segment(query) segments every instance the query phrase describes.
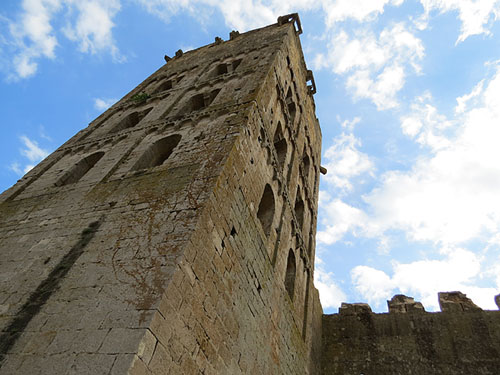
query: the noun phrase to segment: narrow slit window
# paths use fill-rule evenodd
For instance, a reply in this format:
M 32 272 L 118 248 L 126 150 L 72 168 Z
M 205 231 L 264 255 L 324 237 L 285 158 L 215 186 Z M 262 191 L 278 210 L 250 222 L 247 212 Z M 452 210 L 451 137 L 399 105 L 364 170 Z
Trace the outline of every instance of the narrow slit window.
M 291 300 L 293 301 L 294 297 L 295 284 L 296 274 L 296 261 L 294 253 L 292 249 L 290 249 L 288 256 L 286 272 L 285 277 L 285 288 Z
M 297 194 L 294 211 L 295 211 L 295 215 L 297 219 L 297 223 L 299 227 L 301 231 L 303 227 L 304 213 L 304 203 L 302 199 L 300 197 L 300 192 L 297 192 Z
M 158 93 L 172 89 L 172 81 L 170 80 L 166 80 L 159 85 L 154 92 L 155 94 Z
M 110 133 L 114 133 L 130 128 L 135 127 L 141 120 L 145 118 L 148 113 L 153 109 L 153 106 L 142 111 L 136 111 L 129 114 L 119 121 L 110 131 Z
M 296 112 L 296 106 L 293 100 L 291 88 L 289 88 L 287 93 L 286 100 L 287 107 L 291 118 L 291 122 L 293 123 L 295 118 Z
M 221 75 L 226 74 L 228 73 L 227 64 L 225 63 L 223 64 L 219 64 L 216 69 L 216 75 Z
M 181 139 L 180 135 L 176 134 L 168 137 L 163 138 L 157 141 L 146 150 L 139 159 L 133 167 L 132 170 L 139 170 L 147 168 L 152 168 L 163 164 L 169 157 Z
M 79 181 L 103 156 L 105 152 L 97 152 L 84 158 L 78 162 L 66 172 L 64 174 L 56 183 L 56 186 L 62 186 L 75 183 Z
M 275 149 L 277 153 L 278 161 L 280 169 L 283 171 L 287 153 L 287 144 L 286 140 L 283 136 L 281 128 L 281 124 L 279 121 L 275 133 L 274 138 L 273 140 Z
M 220 91 L 220 89 L 215 89 L 208 93 L 203 93 L 197 94 L 191 98 L 191 104 L 192 110 L 200 110 L 204 108 L 209 106 L 214 100 L 217 96 Z
M 270 185 L 266 184 L 259 206 L 257 216 L 261 224 L 263 229 L 266 236 L 269 236 L 271 229 L 274 217 L 275 205 L 275 200 L 273 191 Z
M 232 70 L 235 71 L 240 64 L 242 60 L 243 59 L 238 59 L 232 62 Z
M 193 110 L 197 110 L 201 109 L 205 107 L 205 102 L 204 95 L 202 94 L 198 94 L 194 96 L 193 96 L 191 100 L 192 102 L 192 106 Z
M 310 160 L 307 154 L 303 158 L 303 166 L 304 176 L 306 180 L 307 181 L 309 177 L 310 161 Z

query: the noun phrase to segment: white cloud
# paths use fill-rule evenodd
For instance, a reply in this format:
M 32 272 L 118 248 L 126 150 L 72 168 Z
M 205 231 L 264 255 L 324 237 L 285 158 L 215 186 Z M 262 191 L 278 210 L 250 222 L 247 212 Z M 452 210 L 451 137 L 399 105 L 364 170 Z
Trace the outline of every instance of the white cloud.
M 24 167 L 18 162 L 14 162 L 9 165 L 9 169 L 10 169 L 20 176 L 26 173 L 34 167 L 35 163 L 37 163 L 49 155 L 49 151 L 40 147 L 37 142 L 24 135 L 19 138 L 23 144 L 23 147 L 19 149 L 21 155 L 29 161 Z
M 352 180 L 357 177 L 367 173 L 372 175 L 374 170 L 374 166 L 368 155 L 358 150 L 361 145 L 360 140 L 355 137 L 352 133 L 349 134 L 343 133 L 334 139 L 333 144 L 324 153 L 324 163 L 328 171 L 325 180 L 337 188 L 347 191 L 352 190 L 353 187 Z
M 390 5 L 398 6 L 402 4 L 404 0 L 339 0 L 333 1 L 324 7 L 327 14 L 327 25 L 330 26 L 340 21 L 344 21 L 348 19 L 353 19 L 357 21 L 365 21 L 373 18 L 383 13 L 385 6 Z
M 94 107 L 98 110 L 104 111 L 114 104 L 117 100 L 113 98 L 111 99 L 99 98 L 95 98 L 94 101 Z
M 5 42 L 12 53 L 10 79 L 19 79 L 31 77 L 37 72 L 39 59 L 44 58 L 52 59 L 56 58 L 56 48 L 58 44 L 58 34 L 59 30 L 55 30 L 53 26 L 56 16 L 63 14 L 66 25 L 63 32 L 68 38 L 77 43 L 82 52 L 95 53 L 103 51 L 109 51 L 116 60 L 121 61 L 122 59 L 112 37 L 113 18 L 120 9 L 120 0 L 23 0 L 18 17 L 14 20 L 6 20 L 9 24 L 8 36 L 4 36 Z
M 17 23 L 10 23 L 10 32 L 15 41 L 19 50 L 13 59 L 15 74 L 20 78 L 26 78 L 35 74 L 37 67 L 35 60 L 41 56 L 51 59 L 55 58 L 55 49 L 58 43 L 53 29 L 50 22 L 54 14 L 61 9 L 61 0 L 23 0 L 22 5 L 22 13 Z
M 318 242 L 326 245 L 330 245 L 342 239 L 346 233 L 351 232 L 355 234 L 359 231 L 363 232 L 368 231 L 370 225 L 367 219 L 367 215 L 363 211 L 348 204 L 337 198 L 331 201 L 323 203 L 325 199 L 323 198 L 320 207 L 323 219 L 321 223 L 323 228 L 317 232 L 317 238 Z
M 455 108 L 455 113 L 460 114 L 464 113 L 467 108 L 468 103 L 476 98 L 481 94 L 483 90 L 484 80 L 481 80 L 473 89 L 469 94 L 466 94 L 460 97 L 456 98 L 457 104 Z
M 314 286 L 318 289 L 322 306 L 324 308 L 332 308 L 339 307 L 341 303 L 346 301 L 346 295 L 342 290 L 337 284 L 334 279 L 334 275 L 332 273 L 328 273 L 319 268 L 316 268 L 314 274 Z
M 94 54 L 100 51 L 109 51 L 113 57 L 118 60 L 122 59 L 116 46 L 112 34 L 112 29 L 114 26 L 112 19 L 120 9 L 120 0 L 89 0 L 85 1 L 77 0 L 66 0 L 69 7 L 75 7 L 78 14 L 75 24 L 68 23 L 64 30 L 65 35 L 71 40 L 79 43 L 80 51 Z
M 294 12 L 301 12 L 310 10 L 323 11 L 326 26 L 331 28 L 334 24 L 351 19 L 361 22 L 373 19 L 384 12 L 384 8 L 388 5 L 398 6 L 402 4 L 404 0 L 322 0 L 318 1 L 310 0 L 292 0 L 285 2 L 278 0 L 271 0 L 264 3 L 257 0 L 224 0 L 220 1 L 208 0 L 136 0 L 141 4 L 151 13 L 168 22 L 171 16 L 181 11 L 187 11 L 194 17 L 203 22 L 207 19 L 211 10 L 217 10 L 221 12 L 228 26 L 243 31 L 253 28 L 260 27 L 276 22 L 277 17 Z M 204 12 L 199 11 L 204 8 Z
M 381 302 L 389 298 L 394 288 L 394 284 L 390 277 L 382 271 L 366 266 L 356 266 L 351 272 L 352 280 L 356 289 L 369 304 L 374 304 L 375 306 L 379 306 Z
M 419 63 L 424 56 L 424 48 L 421 40 L 411 33 L 402 22 L 390 28 L 386 28 L 377 37 L 372 31 L 356 31 L 354 37 L 349 36 L 345 31 L 341 31 L 330 40 L 327 54 L 320 54 L 315 57 L 314 62 L 317 70 L 328 66 L 337 74 L 347 76 L 346 85 L 351 91 L 356 99 L 366 98 L 372 100 L 379 110 L 392 108 L 398 105 L 396 95 L 403 87 L 409 70 L 419 73 L 421 69 Z
M 465 0 L 420 0 L 425 10 L 425 13 L 428 18 L 429 12 L 436 11 L 443 13 L 453 11 L 458 11 L 458 17 L 462 23 L 461 28 L 461 33 L 457 39 L 457 43 L 461 42 L 473 35 L 486 34 L 490 33 L 487 27 L 490 22 L 496 20 L 500 13 L 500 0 L 481 0 L 477 1 Z
M 337 120 L 341 123 L 342 128 L 346 129 L 347 131 L 352 132 L 357 124 L 361 122 L 361 118 L 360 117 L 356 117 L 351 120 L 345 120 L 341 122 L 339 116 L 337 116 Z
M 500 69 L 477 98 L 478 105 L 455 119 L 454 132 L 447 137 L 444 133 L 437 135 L 433 132 L 449 127 L 444 117 L 438 115 L 436 109 L 426 102 L 419 103 L 416 108 L 419 115 L 410 122 L 403 120 L 403 129 L 408 135 L 413 135 L 418 142 L 432 146 L 432 154 L 419 158 L 410 171 L 390 171 L 381 176 L 381 185 L 363 198 L 373 213 L 370 219 L 378 223 L 378 227 L 382 232 L 392 229 L 404 230 L 410 239 L 431 241 L 443 244 L 457 244 L 473 239 L 482 239 L 486 241 L 500 232 L 500 166 L 497 162 L 500 158 L 500 149 L 497 141 L 500 137 L 500 109 L 496 103 L 500 94 Z
M 422 302 L 427 310 L 439 310 L 437 292 L 459 290 L 465 293 L 478 305 L 486 309 L 495 309 L 494 298 L 497 289 L 489 287 L 478 287 L 474 285 L 483 272 L 482 261 L 481 257 L 471 251 L 459 248 L 441 250 L 441 259 L 427 259 L 406 263 L 393 262 L 391 277 L 384 272 L 371 267 L 363 266 L 357 266 L 350 272 L 357 291 L 369 302 L 379 306 L 386 300 L 391 298 L 394 294 L 399 293 L 411 296 Z
M 37 142 L 28 138 L 28 137 L 24 135 L 20 137 L 25 147 L 20 150 L 21 154 L 27 158 L 32 162 L 36 162 L 41 160 L 47 156 L 48 156 L 49 152 L 39 147 Z
M 401 118 L 401 125 L 403 133 L 417 141 L 420 145 L 429 147 L 435 151 L 445 148 L 451 144 L 446 131 L 453 127 L 453 123 L 444 116 L 439 114 L 437 109 L 432 104 L 432 98 L 431 93 L 427 92 L 422 95 L 417 97 L 411 107 L 411 113 Z
M 23 175 L 23 169 L 22 171 L 20 164 L 18 162 L 14 162 L 9 166 L 9 170 L 10 169 L 15 172 L 15 173 L 19 175 Z

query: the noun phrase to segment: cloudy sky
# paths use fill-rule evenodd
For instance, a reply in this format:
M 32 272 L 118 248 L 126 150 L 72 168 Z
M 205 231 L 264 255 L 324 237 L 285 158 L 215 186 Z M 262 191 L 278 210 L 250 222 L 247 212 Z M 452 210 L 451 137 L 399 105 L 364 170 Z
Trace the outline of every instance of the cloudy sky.
M 230 30 L 245 31 L 275 22 L 278 15 L 299 11 L 305 33 L 301 37 L 307 64 L 314 71 L 318 92 L 315 97 L 323 135 L 323 164 L 328 170 L 321 183 L 316 278 L 325 312 L 336 312 L 341 302 L 369 302 L 375 311 L 386 311 L 386 300 L 398 293 L 414 296 L 429 310 L 438 310 L 437 291 L 461 290 L 484 309 L 496 309 L 493 296 L 500 292 L 500 25 L 500 0 L 263 0 L 2 0 L 0 7 L 0 190 L 5 190 L 33 166 L 163 64 L 163 54 L 173 55 L 177 49 L 187 50 L 213 42 L 215 35 L 227 40 Z

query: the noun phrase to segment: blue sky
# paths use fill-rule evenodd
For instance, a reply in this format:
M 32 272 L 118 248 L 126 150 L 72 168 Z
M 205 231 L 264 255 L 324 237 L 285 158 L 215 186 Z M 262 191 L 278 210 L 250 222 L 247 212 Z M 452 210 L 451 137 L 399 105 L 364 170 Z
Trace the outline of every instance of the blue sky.
M 462 290 L 484 309 L 496 309 L 493 298 L 500 290 L 500 59 L 500 0 L 293 0 L 289 1 L 223 0 L 78 0 L 4 0 L 0 5 L 0 107 L 2 115 L 0 145 L 0 190 L 5 190 L 17 181 L 23 174 L 162 65 L 164 54 L 173 55 L 178 48 L 186 50 L 213 42 L 215 35 L 227 39 L 231 30 L 245 31 L 275 22 L 278 15 L 299 11 L 304 31 L 301 38 L 307 64 L 314 72 L 318 91 L 315 98 L 323 135 L 323 164 L 330 171 L 321 180 L 315 280 L 326 312 L 335 312 L 342 301 L 368 301 L 375 311 L 386 311 L 386 300 L 400 292 L 422 301 L 427 310 L 437 310 L 437 291 Z

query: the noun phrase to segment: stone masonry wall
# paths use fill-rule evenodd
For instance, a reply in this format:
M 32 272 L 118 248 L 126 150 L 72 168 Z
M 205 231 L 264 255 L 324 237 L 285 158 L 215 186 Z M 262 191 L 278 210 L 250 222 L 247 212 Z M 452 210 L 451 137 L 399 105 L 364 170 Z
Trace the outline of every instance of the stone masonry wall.
M 497 374 L 500 367 L 500 311 L 483 311 L 459 292 L 440 293 L 440 303 L 442 312 L 427 313 L 419 302 L 404 296 L 396 296 L 389 302 L 389 314 L 373 314 L 367 304 L 343 304 L 338 314 L 323 315 L 323 339 L 322 374 L 329 375 L 339 374 L 346 375 L 388 375 L 392 374 L 439 375 L 468 375 L 475 374 L 492 375 Z
M 312 283 L 311 243 L 309 233 L 314 237 L 316 215 L 320 149 L 320 136 L 312 100 L 305 84 L 306 72 L 294 28 L 284 25 L 284 39 L 274 44 L 269 37 L 264 40 L 275 48 L 272 67 L 261 78 L 263 83 L 248 114 L 248 122 L 238 129 L 239 136 L 225 163 L 222 173 L 203 211 L 202 217 L 160 305 L 160 313 L 155 316 L 150 329 L 156 339 L 143 342 L 151 348 L 151 357 L 133 363 L 132 373 L 159 373 L 167 368 L 170 373 L 239 374 L 297 374 L 314 373 L 316 363 L 310 363 L 312 341 L 320 339 L 312 336 L 312 320 L 316 317 L 315 325 L 322 314 L 317 292 Z M 267 184 L 271 187 L 274 197 L 274 212 L 268 234 L 259 218 L 261 198 Z M 290 86 L 304 107 L 293 123 L 286 107 L 279 105 Z M 290 249 L 296 254 L 294 292 L 290 295 L 285 286 L 287 263 Z M 280 162 L 273 137 L 279 125 L 288 145 L 284 162 Z M 296 193 L 307 201 L 302 227 L 298 228 L 295 207 Z M 311 163 L 309 176 L 304 172 L 304 152 L 316 161 Z
M 0 197 L 0 374 L 62 374 L 265 373 L 301 374 L 315 371 L 316 362 L 308 360 L 318 352 L 321 306 L 312 282 L 321 137 L 308 82 L 313 78 L 305 67 L 293 18 L 286 18 L 276 25 L 239 35 L 184 54 L 180 51 L 164 66 L 43 161 Z

